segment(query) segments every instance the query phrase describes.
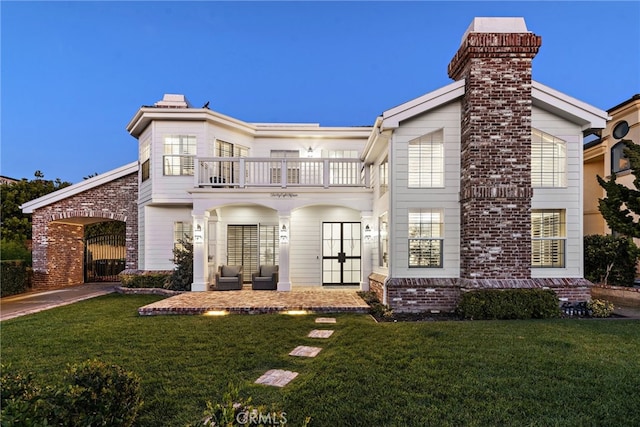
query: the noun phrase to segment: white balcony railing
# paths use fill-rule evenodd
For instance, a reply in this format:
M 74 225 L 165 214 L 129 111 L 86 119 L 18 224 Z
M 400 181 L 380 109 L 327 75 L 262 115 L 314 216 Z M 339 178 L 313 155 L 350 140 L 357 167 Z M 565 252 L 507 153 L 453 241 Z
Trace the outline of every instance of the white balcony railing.
M 364 167 L 364 163 L 357 159 L 333 158 L 314 159 L 292 158 L 198 158 L 195 163 L 195 171 L 196 187 L 219 187 L 224 188 L 237 187 L 241 188 L 250 187 L 277 187 L 281 188 L 294 187 L 366 187 L 369 183 L 369 168 Z

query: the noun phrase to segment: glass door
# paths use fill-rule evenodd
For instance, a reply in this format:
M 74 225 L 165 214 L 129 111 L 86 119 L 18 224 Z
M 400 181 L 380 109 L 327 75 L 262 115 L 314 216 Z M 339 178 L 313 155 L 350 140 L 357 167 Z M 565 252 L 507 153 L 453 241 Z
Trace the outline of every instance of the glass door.
M 323 225 L 322 241 L 323 263 L 322 275 L 323 285 L 359 285 L 361 274 L 361 226 L 360 222 L 324 222 Z

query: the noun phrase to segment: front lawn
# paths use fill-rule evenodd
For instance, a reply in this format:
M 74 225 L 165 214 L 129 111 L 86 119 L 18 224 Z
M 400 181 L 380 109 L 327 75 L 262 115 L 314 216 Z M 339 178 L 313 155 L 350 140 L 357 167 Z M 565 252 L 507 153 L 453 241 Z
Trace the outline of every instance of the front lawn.
M 640 320 L 473 321 L 376 323 L 367 315 L 339 314 L 335 325 L 315 325 L 315 316 L 259 315 L 138 317 L 137 308 L 160 298 L 146 295 L 110 295 L 0 323 L 2 363 L 26 371 L 32 371 L 42 384 L 59 378 L 68 364 L 95 358 L 120 365 L 142 377 L 144 405 L 137 422 L 141 426 L 181 426 L 199 419 L 208 401 L 220 402 L 229 382 L 240 386 L 242 397 L 251 396 L 254 404 L 272 405 L 286 412 L 288 425 L 299 426 L 307 415 L 312 418 L 310 426 L 550 426 L 617 426 L 640 425 Z M 253 384 L 268 369 L 286 369 L 300 374 L 284 389 Z M 324 348 L 315 359 L 287 355 L 297 345 L 310 345 Z M 329 340 L 305 337 L 312 329 L 335 329 Z

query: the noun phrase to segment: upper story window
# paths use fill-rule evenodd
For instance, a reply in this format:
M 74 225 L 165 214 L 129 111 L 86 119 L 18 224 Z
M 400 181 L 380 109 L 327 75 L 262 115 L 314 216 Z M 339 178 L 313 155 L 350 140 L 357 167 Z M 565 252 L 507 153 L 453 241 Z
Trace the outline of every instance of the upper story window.
M 164 175 L 194 175 L 194 160 L 196 152 L 196 137 L 193 135 L 170 135 L 164 137 Z
M 624 155 L 625 144 L 621 141 L 614 145 L 611 149 L 611 169 L 612 173 L 617 173 L 622 171 L 629 170 L 631 166 L 628 158 Z
M 384 195 L 388 190 L 389 181 L 389 177 L 388 175 L 389 171 L 388 156 L 383 161 L 379 166 L 379 196 Z
M 443 214 L 442 210 L 436 209 L 410 209 L 408 220 L 409 267 L 443 267 L 442 251 L 443 247 Z
M 443 130 L 438 130 L 413 140 L 409 142 L 408 151 L 408 186 L 411 188 L 431 188 L 444 187 L 444 153 Z
M 567 163 L 566 142 L 558 138 L 535 129 L 532 130 L 531 166 L 531 183 L 533 188 L 554 187 L 566 187 L 567 183 L 567 172 L 566 167 Z
M 150 177 L 150 141 L 147 137 L 147 139 L 140 143 L 139 157 L 140 165 L 141 182 L 147 181 Z
M 532 267 L 554 267 L 558 268 L 565 267 L 566 225 L 565 214 L 565 210 L 532 210 L 531 219 Z

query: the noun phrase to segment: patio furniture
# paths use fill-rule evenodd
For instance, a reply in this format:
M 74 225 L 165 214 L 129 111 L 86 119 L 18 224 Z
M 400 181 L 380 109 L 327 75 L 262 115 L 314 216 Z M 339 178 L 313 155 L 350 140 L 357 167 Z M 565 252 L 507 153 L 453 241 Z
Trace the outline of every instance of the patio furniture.
M 260 265 L 258 272 L 252 273 L 252 290 L 277 290 L 278 274 L 279 265 Z
M 242 290 L 243 284 L 242 270 L 242 266 L 233 266 L 223 265 L 218 268 L 218 271 L 215 276 L 215 286 L 214 290 L 224 291 L 225 290 Z

